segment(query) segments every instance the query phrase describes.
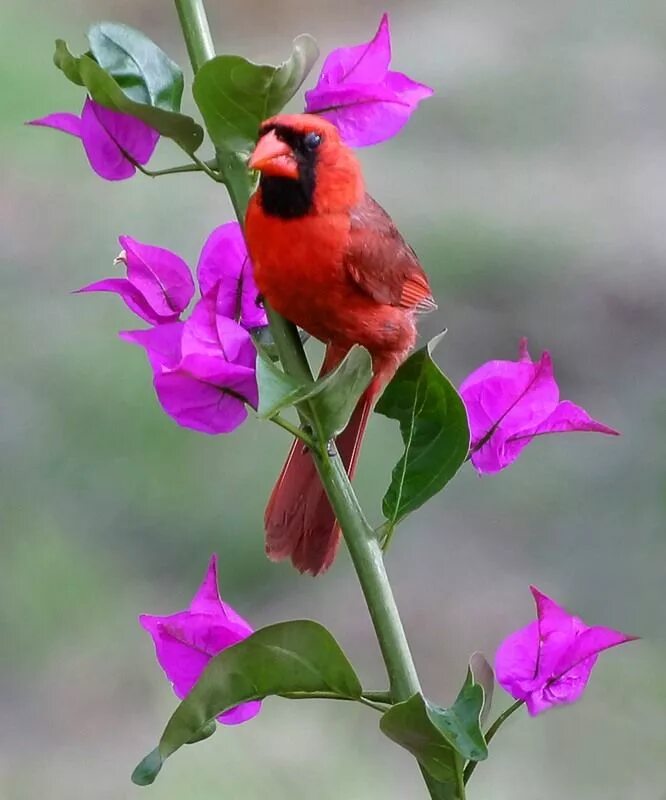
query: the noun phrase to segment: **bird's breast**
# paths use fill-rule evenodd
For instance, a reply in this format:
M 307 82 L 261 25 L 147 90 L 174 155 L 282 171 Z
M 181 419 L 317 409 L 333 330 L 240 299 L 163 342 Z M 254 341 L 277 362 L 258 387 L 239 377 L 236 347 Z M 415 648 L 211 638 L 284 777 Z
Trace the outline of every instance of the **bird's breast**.
M 251 204 L 246 221 L 246 232 L 250 256 L 253 262 L 255 280 L 260 292 L 274 309 L 318 338 L 328 341 L 331 337 L 332 310 L 345 302 L 345 295 L 353 290 L 344 266 L 344 256 L 349 238 L 350 221 L 347 215 L 336 214 L 287 220 L 267 216 L 257 204 Z

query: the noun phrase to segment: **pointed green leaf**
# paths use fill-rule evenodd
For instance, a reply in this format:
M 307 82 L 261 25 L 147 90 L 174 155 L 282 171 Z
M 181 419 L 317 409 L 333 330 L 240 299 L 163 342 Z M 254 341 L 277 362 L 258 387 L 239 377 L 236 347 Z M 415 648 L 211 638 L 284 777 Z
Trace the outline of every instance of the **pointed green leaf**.
M 480 761 L 487 758 L 487 746 L 478 722 L 483 702 L 483 689 L 478 685 L 466 681 L 454 704 L 449 708 L 442 708 L 431 703 L 418 694 L 403 702 L 393 706 L 381 719 L 380 728 L 390 738 L 413 754 L 427 771 L 437 780 L 450 785 L 452 789 L 457 791 L 462 783 L 462 771 L 466 760 Z
M 79 66 L 79 59 L 70 52 L 65 41 L 61 39 L 57 39 L 55 43 L 55 50 L 53 60 L 56 67 L 61 70 L 70 81 L 80 86 L 84 85 L 80 75 Z
M 490 713 L 494 691 L 494 673 L 491 666 L 481 652 L 474 652 L 470 658 L 468 674 L 467 680 L 482 687 L 484 694 L 484 698 L 482 710 L 480 716 L 480 724 L 484 725 Z
M 301 34 L 294 39 L 291 53 L 287 60 L 277 67 L 273 80 L 269 89 L 266 106 L 266 116 L 271 116 L 280 112 L 287 103 L 295 94 L 303 83 L 310 72 L 319 55 L 319 50 L 315 39 L 308 34 Z
M 372 359 L 367 350 L 358 345 L 351 348 L 341 363 L 332 371 L 312 383 L 300 384 L 287 375 L 264 354 L 260 353 L 257 370 L 259 389 L 259 416 L 269 419 L 285 407 L 297 406 L 305 415 L 317 419 L 317 427 L 325 441 L 332 439 L 346 427 L 360 398 L 372 379 Z
M 92 54 L 99 65 L 112 76 L 127 96 L 134 101 L 163 109 L 167 111 L 179 112 L 184 84 L 183 74 L 180 68 L 151 40 L 139 31 L 126 25 L 110 22 L 102 22 L 92 26 L 88 33 Z
M 172 139 L 187 152 L 194 153 L 203 141 L 203 129 L 189 116 L 138 102 L 127 96 L 115 79 L 100 66 L 91 55 L 85 54 L 79 57 L 74 57 L 63 40 L 57 40 L 54 62 L 70 80 L 85 87 L 92 98 L 104 106 L 140 119 L 158 131 L 161 135 Z
M 429 715 L 433 722 L 444 734 L 459 754 L 466 760 L 479 761 L 486 760 L 488 753 L 485 739 L 480 727 L 480 717 L 484 700 L 484 690 L 479 684 L 466 680 L 453 705 L 447 709 L 431 705 L 429 709 Z
M 316 381 L 312 388 L 301 398 L 301 402 L 307 402 L 317 420 L 324 439 L 332 439 L 346 427 L 361 396 L 372 380 L 372 360 L 369 352 L 359 345 L 355 345 L 349 351 L 343 360 L 335 369 Z
M 410 752 L 435 779 L 450 786 L 454 792 L 458 785 L 459 759 L 452 745 L 433 723 L 429 715 L 427 702 L 419 693 L 408 700 L 395 705 L 382 716 L 379 727 L 386 736 Z M 458 794 L 452 794 L 452 797 L 458 798 Z
M 437 493 L 449 482 L 466 459 L 469 449 L 469 429 L 465 407 L 456 390 L 432 359 L 432 351 L 440 336 L 427 346 L 411 355 L 401 366 L 381 397 L 376 407 L 377 412 L 398 421 L 405 448 L 402 456 L 393 471 L 391 482 L 383 501 L 383 512 L 391 529 L 403 518 Z
M 323 692 L 331 693 L 341 698 L 355 700 L 361 696 L 361 686 L 352 666 L 331 634 L 319 624 L 308 620 L 283 622 L 259 630 L 243 641 L 223 651 L 212 659 L 192 691 L 180 704 L 166 726 L 158 747 L 142 760 L 133 773 L 132 780 L 139 785 L 148 785 L 154 781 L 165 760 L 186 743 L 195 740 L 201 730 L 223 712 L 241 703 L 281 694 Z
M 281 410 L 294 404 L 301 396 L 305 392 L 305 388 L 273 362 L 262 346 L 258 348 L 257 369 L 257 380 L 259 392 L 259 398 L 258 415 L 263 418 L 269 419 Z
M 301 85 L 319 54 L 313 38 L 305 34 L 295 39 L 290 57 L 278 67 L 253 63 L 239 56 L 225 55 L 214 58 L 204 64 L 196 74 L 193 85 L 193 94 L 216 148 L 220 151 L 248 156 L 255 143 L 260 123 L 265 119 L 280 111 Z

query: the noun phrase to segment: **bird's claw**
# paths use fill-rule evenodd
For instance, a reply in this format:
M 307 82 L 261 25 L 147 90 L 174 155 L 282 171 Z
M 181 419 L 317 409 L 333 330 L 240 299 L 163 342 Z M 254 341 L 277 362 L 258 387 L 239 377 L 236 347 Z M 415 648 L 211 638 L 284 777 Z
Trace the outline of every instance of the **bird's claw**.
M 335 444 L 335 439 L 330 439 L 327 444 L 327 455 L 332 458 L 337 455 L 337 450 Z

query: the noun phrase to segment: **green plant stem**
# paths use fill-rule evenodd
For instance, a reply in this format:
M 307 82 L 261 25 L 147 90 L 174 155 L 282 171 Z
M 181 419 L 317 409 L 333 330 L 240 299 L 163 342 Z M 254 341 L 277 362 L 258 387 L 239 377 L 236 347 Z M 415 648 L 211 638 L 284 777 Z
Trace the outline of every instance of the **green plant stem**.
M 153 178 L 160 177 L 164 175 L 177 174 L 202 171 L 200 167 L 194 163 L 158 170 L 150 170 L 135 162 L 136 169 L 146 176 Z
M 505 721 L 524 704 L 524 700 L 518 700 L 502 713 L 498 717 L 491 725 L 485 735 L 486 743 L 489 744 Z M 478 762 L 470 761 L 467 765 L 464 771 L 464 781 L 466 785 L 475 769 Z
M 371 700 L 375 702 L 382 703 L 387 705 L 391 705 L 392 703 L 391 695 L 389 691 L 364 691 L 363 695 L 366 699 Z
M 390 695 L 392 702 L 400 702 L 421 691 L 420 683 L 385 568 L 381 548 L 372 529 L 366 520 L 339 456 L 330 457 L 326 451 L 320 454 L 313 454 L 317 468 L 341 528 L 362 588 L 388 674 L 391 688 Z M 432 800 L 450 800 L 450 793 L 420 766 L 422 775 Z M 465 800 L 464 785 L 461 780 L 458 800 Z M 298 346 L 303 349 L 299 339 Z
M 303 428 L 300 428 L 289 421 L 278 413 L 274 416 L 270 417 L 270 420 L 302 441 L 311 449 L 313 449 L 317 446 L 313 439 L 307 434 Z
M 204 63 L 215 56 L 214 46 L 206 13 L 203 0 L 174 0 L 191 64 L 195 73 L 199 70 Z
M 421 690 L 417 674 L 385 568 L 380 547 L 362 511 L 341 460 L 337 454 L 332 457 L 325 453 L 315 454 L 315 462 L 341 528 L 357 573 L 376 633 L 389 678 L 392 701 L 397 702 L 407 699 Z
M 272 336 L 284 370 L 299 381 L 305 383 L 310 382 L 314 380 L 310 367 L 295 326 L 286 320 L 270 307 L 267 312 Z
M 224 176 L 224 181 L 236 215 L 240 224 L 244 226 L 246 209 L 253 190 L 253 182 L 250 180 L 246 164 L 237 154 L 217 149 L 216 154 L 219 172 Z
M 361 509 L 345 469 L 336 451 L 332 457 L 327 451 L 325 442 L 322 447 L 312 450 L 314 461 L 345 538 L 369 611 L 390 681 L 390 695 L 392 702 L 402 702 L 421 690 L 417 673 L 385 568 L 379 544 Z M 175 0 L 189 55 L 195 72 L 215 54 L 202 0 Z M 267 308 L 271 331 L 284 371 L 300 380 L 312 380 L 312 374 L 296 327 L 271 309 Z M 253 188 L 245 166 L 237 156 L 217 152 L 219 171 L 225 176 L 227 188 L 239 222 L 243 225 L 247 204 Z M 447 800 L 451 795 L 421 769 L 432 800 Z M 464 791 L 459 800 L 464 800 Z
M 204 172 L 216 182 L 225 183 L 225 178 L 221 173 L 216 171 L 206 162 L 198 158 L 194 153 L 190 153 L 189 155 L 196 167 L 200 170 Z M 217 166 L 217 160 L 215 163 Z
M 389 707 L 372 701 L 362 696 L 359 701 L 362 704 L 377 711 L 382 714 L 386 712 Z
M 158 170 L 150 170 L 139 164 L 134 162 L 135 167 L 143 174 L 150 177 L 158 177 L 166 175 L 176 174 L 205 171 L 198 163 L 186 164 Z
M 120 148 L 123 155 L 138 171 L 147 176 L 152 178 L 159 177 L 164 175 L 191 172 L 203 172 L 217 182 L 225 183 L 225 178 L 221 173 L 214 171 L 217 166 L 217 160 L 213 161 L 204 161 L 200 159 L 194 153 L 188 153 L 193 163 L 159 170 L 149 170 L 133 158 L 131 154 Z
M 381 549 L 374 532 L 365 517 L 337 451 L 331 457 L 325 447 L 311 452 L 346 542 L 366 601 L 389 677 L 392 702 L 404 701 L 420 690 L 420 684 L 383 561 Z M 301 381 L 312 381 L 312 374 L 296 328 L 269 308 L 269 320 L 276 347 L 285 372 Z
M 489 744 L 496 734 L 499 729 L 506 720 L 524 704 L 524 700 L 518 700 L 502 713 L 489 728 L 485 735 L 486 741 Z

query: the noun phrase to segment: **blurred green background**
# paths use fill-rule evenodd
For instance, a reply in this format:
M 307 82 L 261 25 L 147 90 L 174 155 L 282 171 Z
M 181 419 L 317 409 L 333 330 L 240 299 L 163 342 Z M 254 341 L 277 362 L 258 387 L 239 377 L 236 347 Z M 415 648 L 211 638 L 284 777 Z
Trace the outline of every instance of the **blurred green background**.
M 515 357 L 519 336 L 552 351 L 563 394 L 625 434 L 620 440 L 580 435 L 537 441 L 514 467 L 494 478 L 478 479 L 469 468 L 432 503 L 408 520 L 396 537 L 387 561 L 426 691 L 439 703 L 451 701 L 463 677 L 468 654 L 479 648 L 491 657 L 501 637 L 532 618 L 531 581 L 589 621 L 641 634 L 643 641 L 602 657 L 583 702 L 537 719 L 513 718 L 474 778 L 470 800 L 620 800 L 665 797 L 664 567 L 666 384 L 664 313 L 666 298 L 666 6 L 659 0 L 502 0 L 285 2 L 209 0 L 210 16 L 219 51 L 240 52 L 256 60 L 280 60 L 294 35 L 307 29 L 317 37 L 323 50 L 369 39 L 385 6 L 393 14 L 394 66 L 437 88 L 400 137 L 360 153 L 370 187 L 423 259 L 441 308 L 423 324 L 424 336 L 449 328 L 437 358 L 456 383 L 483 360 Z M 371 688 L 385 681 L 367 614 L 345 553 L 327 575 L 315 581 L 264 560 L 262 545 L 262 507 L 290 442 L 282 431 L 252 421 L 231 438 L 212 439 L 178 428 L 156 406 L 143 353 L 119 341 L 115 332 L 136 322 L 116 297 L 71 295 L 69 290 L 112 273 L 118 233 L 172 248 L 194 262 L 207 232 L 231 216 L 223 191 L 199 175 L 107 184 L 91 173 L 76 140 L 21 124 L 55 110 L 79 111 L 82 95 L 51 66 L 52 41 L 59 35 L 80 52 L 88 24 L 104 17 L 140 27 L 183 65 L 187 62 L 172 3 L 155 0 L 62 0 L 57 4 L 4 2 L 0 11 L 0 76 L 3 88 L 0 214 L 2 276 L 1 325 L 0 796 L 3 800 L 83 800 L 251 798 L 398 799 L 424 796 L 412 759 L 381 737 L 372 712 L 340 704 L 267 701 L 259 718 L 178 754 L 149 791 L 128 782 L 134 763 L 151 748 L 176 702 L 135 619 L 139 612 L 166 613 L 186 607 L 213 550 L 220 554 L 222 596 L 256 625 L 307 614 L 324 622 L 337 636 Z M 374 520 L 398 445 L 397 430 L 379 417 L 372 426 L 356 483 Z M 154 162 L 160 167 L 182 161 L 177 149 L 164 141 Z

